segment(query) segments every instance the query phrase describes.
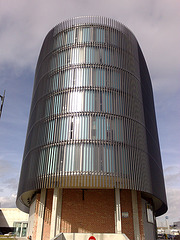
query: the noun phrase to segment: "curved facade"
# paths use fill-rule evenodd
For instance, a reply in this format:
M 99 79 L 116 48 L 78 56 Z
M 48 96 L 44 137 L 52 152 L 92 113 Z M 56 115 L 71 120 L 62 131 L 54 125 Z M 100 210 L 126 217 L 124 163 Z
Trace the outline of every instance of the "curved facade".
M 155 214 L 160 215 L 167 211 L 167 207 L 162 167 L 156 123 L 151 82 L 148 71 L 142 52 L 134 35 L 123 25 L 116 21 L 101 17 L 80 17 L 63 22 L 51 30 L 46 37 L 41 50 L 36 69 L 33 94 L 21 173 L 17 201 L 18 207 L 27 211 L 32 198 L 40 189 L 69 188 L 127 189 L 140 191 L 145 197 L 150 196 L 153 202 Z

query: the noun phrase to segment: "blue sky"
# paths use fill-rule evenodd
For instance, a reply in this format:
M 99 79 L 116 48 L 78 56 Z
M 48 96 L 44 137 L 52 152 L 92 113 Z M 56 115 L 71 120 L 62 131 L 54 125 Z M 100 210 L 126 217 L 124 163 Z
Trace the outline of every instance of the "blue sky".
M 179 15 L 180 4 L 180 0 L 136 0 L 132 1 L 126 0 L 90 0 L 68 0 L 64 1 L 54 0 L 50 1 L 46 0 L 0 0 L 0 95 L 6 90 L 6 94 L 2 116 L 0 120 L 0 199 L 1 207 L 15 207 L 15 202 L 25 141 L 28 118 L 30 108 L 35 69 L 40 49 L 43 41 L 48 31 L 61 21 L 72 17 L 86 15 L 101 15 L 115 19 L 126 25 L 135 35 L 144 53 L 150 73 L 153 86 L 157 120 L 166 187 L 169 209 L 167 213 L 158 219 L 159 226 L 164 223 L 165 216 L 169 216 L 169 223 L 180 220 L 179 210 L 180 202 L 180 110 L 179 106 L 180 100 L 180 13 Z

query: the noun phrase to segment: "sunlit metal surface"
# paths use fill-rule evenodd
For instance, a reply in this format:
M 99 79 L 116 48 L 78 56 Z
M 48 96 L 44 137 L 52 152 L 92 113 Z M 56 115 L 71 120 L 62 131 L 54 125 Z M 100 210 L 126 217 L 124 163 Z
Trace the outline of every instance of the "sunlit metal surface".
M 49 32 L 43 44 L 37 64 L 32 101 L 23 160 L 17 200 L 21 199 L 21 195 L 26 192 L 43 188 L 65 187 L 92 188 L 110 188 L 133 189 L 152 194 L 161 203 L 159 209 L 155 209 L 157 215 L 166 211 L 166 200 L 158 137 L 156 123 L 151 82 L 146 64 L 139 46 L 133 34 L 123 25 L 113 20 L 101 17 L 81 17 L 68 20 L 58 25 Z

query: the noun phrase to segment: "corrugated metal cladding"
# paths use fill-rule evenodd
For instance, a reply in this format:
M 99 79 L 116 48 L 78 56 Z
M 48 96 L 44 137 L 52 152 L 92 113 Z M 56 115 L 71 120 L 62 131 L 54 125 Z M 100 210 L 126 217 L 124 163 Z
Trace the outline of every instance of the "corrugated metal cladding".
M 80 17 L 63 22 L 50 31 L 44 41 L 37 64 L 32 101 L 23 160 L 18 195 L 18 202 L 25 192 L 45 188 L 63 187 L 92 188 L 110 188 L 133 189 L 152 194 L 162 202 L 160 213 L 165 210 L 166 200 L 163 176 L 152 93 L 151 83 L 145 61 L 134 35 L 123 25 L 113 20 L 101 17 Z

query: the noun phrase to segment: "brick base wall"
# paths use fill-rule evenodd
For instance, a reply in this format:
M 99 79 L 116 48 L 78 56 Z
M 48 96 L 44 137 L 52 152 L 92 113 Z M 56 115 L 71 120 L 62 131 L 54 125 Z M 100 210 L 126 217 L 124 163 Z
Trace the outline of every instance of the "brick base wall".
M 49 240 L 50 238 L 50 233 L 51 219 L 52 209 L 53 195 L 53 191 L 55 190 L 51 189 L 48 189 L 46 195 L 45 211 L 44 216 L 43 233 L 43 240 Z
M 145 240 L 145 237 L 143 223 L 142 208 L 142 207 L 141 192 L 137 191 L 137 195 L 138 209 L 139 223 L 140 234 L 141 238 L 139 239 L 144 240 Z
M 62 189 L 62 200 L 61 223 L 60 232 L 67 233 L 115 233 L 115 198 L 115 194 L 113 189 L 88 189 L 84 190 L 80 189 Z M 134 240 L 133 210 L 132 209 L 132 197 L 131 190 L 120 190 L 121 219 L 122 231 L 130 240 Z M 54 189 L 47 189 L 46 196 L 44 219 L 43 228 L 42 235 L 43 233 L 43 240 L 49 240 L 50 238 L 51 217 L 52 211 L 53 193 Z M 143 218 L 142 213 L 141 192 L 137 192 L 138 213 L 139 221 L 140 239 L 144 240 L 144 233 Z M 40 199 L 40 194 L 36 194 L 36 204 L 34 221 L 33 234 L 33 239 L 36 239 L 37 224 L 39 215 Z
M 88 233 L 86 232 L 111 233 L 115 233 L 114 206 L 114 190 L 87 190 L 63 189 L 62 205 L 61 232 L 79 233 L 81 232 Z
M 130 240 L 134 240 L 134 233 L 133 218 L 132 201 L 131 190 L 121 190 L 120 193 L 121 211 L 121 213 L 126 212 L 124 213 L 128 213 L 128 217 L 123 217 L 122 215 L 122 231 Z

